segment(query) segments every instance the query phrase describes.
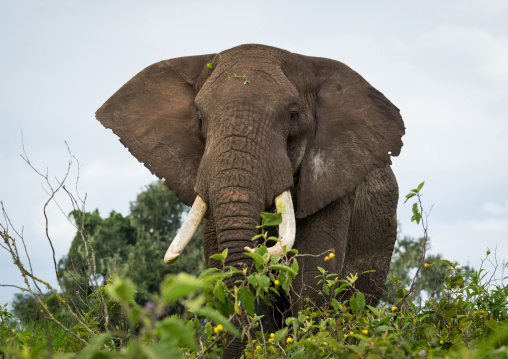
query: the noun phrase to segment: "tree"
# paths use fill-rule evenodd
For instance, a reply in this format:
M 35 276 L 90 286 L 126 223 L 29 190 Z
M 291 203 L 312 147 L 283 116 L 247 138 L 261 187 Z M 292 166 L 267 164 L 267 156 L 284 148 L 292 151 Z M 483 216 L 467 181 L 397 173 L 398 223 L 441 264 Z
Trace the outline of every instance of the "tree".
M 130 205 L 130 215 L 125 217 L 113 210 L 108 218 L 101 218 L 97 210 L 90 213 L 81 214 L 77 212 L 70 213 L 76 222 L 83 220 L 87 237 L 94 251 L 97 265 L 96 273 L 103 283 L 114 273 L 131 278 L 138 288 L 136 300 L 140 305 L 150 301 L 154 294 L 159 292 L 159 286 L 166 274 L 170 273 L 185 272 L 198 275 L 204 268 L 204 261 L 202 245 L 202 232 L 200 228 L 186 249 L 183 257 L 170 267 L 163 263 L 164 254 L 179 228 L 188 208 L 159 180 L 147 186 Z M 60 267 L 65 279 L 64 286 L 69 292 L 87 295 L 90 275 L 86 270 L 87 255 L 81 234 L 77 232 L 67 256 L 60 261 Z
M 388 277 L 381 299 L 385 303 L 394 303 L 397 299 L 397 291 L 406 289 L 407 291 L 411 286 L 414 275 L 422 259 L 424 238 L 415 239 L 411 237 L 405 236 L 402 238 L 398 238 L 394 250 Z M 427 255 L 413 287 L 413 293 L 409 297 L 413 302 L 418 303 L 425 298 L 433 297 L 437 298 L 441 295 L 440 292 L 444 285 L 444 276 L 445 272 L 449 267 L 444 263 L 440 261 L 443 257 L 439 254 L 435 255 Z M 427 251 L 429 246 L 429 240 L 427 243 Z M 467 269 L 472 271 L 472 268 Z

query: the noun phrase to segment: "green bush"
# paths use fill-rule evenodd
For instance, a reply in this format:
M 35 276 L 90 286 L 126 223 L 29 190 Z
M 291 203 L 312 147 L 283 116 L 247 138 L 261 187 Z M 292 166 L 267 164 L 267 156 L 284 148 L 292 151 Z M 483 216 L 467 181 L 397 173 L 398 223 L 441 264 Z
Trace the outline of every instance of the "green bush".
M 385 303 L 377 307 L 366 306 L 364 294 L 354 288 L 360 274 L 349 274 L 343 279 L 318 267 L 322 294 L 333 298 L 325 306 L 318 308 L 307 304 L 302 311 L 286 319 L 286 327 L 272 334 L 256 310 L 261 302 L 271 306 L 271 299 L 280 295 L 290 295 L 291 284 L 298 271 L 298 260 L 302 255 L 293 249 L 284 256 L 269 256 L 265 246 L 258 246 L 253 253 L 245 253 L 253 259 L 253 271 L 224 266 L 227 250 L 212 257 L 222 263 L 222 269 L 207 269 L 198 276 L 184 273 L 166 275 L 161 285 L 160 294 L 144 305 L 136 304 L 137 290 L 131 279 L 115 276 L 104 284 L 93 287 L 86 301 L 98 303 L 77 314 L 70 306 L 63 305 L 67 315 L 76 319 L 73 323 L 66 323 L 64 314 L 50 313 L 58 307 L 52 304 L 52 296 L 65 305 L 67 298 L 51 288 L 47 297 L 39 297 L 41 315 L 37 322 L 17 324 L 5 305 L 0 310 L 0 358 L 76 358 L 83 359 L 130 358 L 219 358 L 228 336 L 240 336 L 247 344 L 242 358 L 508 358 L 508 287 L 494 280 L 495 271 L 489 275 L 483 267 L 476 271 L 437 257 L 426 256 L 427 237 L 426 221 L 421 202 L 422 183 L 408 195 L 407 199 L 416 198 L 413 208 L 413 220 L 423 225 L 424 236 L 420 243 L 422 247 L 421 259 L 416 261 L 415 278 L 396 278 L 391 281 L 396 286 Z M 419 278 L 439 278 L 440 286 L 434 288 L 427 299 L 415 280 Z M 262 228 L 279 224 L 280 216 L 263 213 Z M 352 295 L 342 303 L 333 297 L 345 291 Z M 182 307 L 181 314 L 169 316 L 166 308 Z M 13 238 L 3 233 L 4 240 L 14 245 Z M 260 235 L 269 240 L 277 240 L 265 232 Z

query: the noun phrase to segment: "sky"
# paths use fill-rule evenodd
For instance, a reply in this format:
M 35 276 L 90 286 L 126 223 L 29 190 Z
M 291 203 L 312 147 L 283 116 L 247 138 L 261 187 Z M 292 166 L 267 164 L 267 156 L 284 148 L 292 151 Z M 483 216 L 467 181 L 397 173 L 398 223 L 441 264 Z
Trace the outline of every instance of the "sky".
M 345 63 L 359 73 L 400 109 L 407 128 L 401 155 L 393 159 L 393 169 L 398 180 L 401 198 L 398 213 L 402 235 L 422 236 L 421 226 L 411 222 L 411 204 L 403 204 L 404 195 L 425 180 L 422 199 L 427 218 L 432 253 L 479 268 L 489 248 L 500 265 L 508 259 L 508 68 L 508 2 L 503 0 L 431 0 L 423 2 L 397 0 L 375 1 L 224 0 L 142 1 L 26 1 L 4 0 L 0 5 L 0 199 L 9 218 L 11 230 L 22 231 L 35 274 L 56 284 L 51 248 L 46 237 L 46 227 L 43 209 L 48 197 L 44 178 L 37 174 L 19 154 L 26 153 L 32 165 L 56 187 L 63 178 L 72 159 L 66 187 L 77 198 L 86 198 L 86 211 L 98 210 L 103 217 L 113 211 L 129 214 L 129 204 L 143 188 L 157 179 L 123 147 L 112 132 L 102 127 L 94 117 L 95 111 L 130 78 L 150 64 L 170 58 L 219 52 L 244 43 L 258 43 L 274 46 L 305 55 L 331 58 Z M 67 252 L 76 230 L 66 216 L 73 209 L 68 196 L 57 195 L 59 206 L 50 203 L 46 209 L 49 220 L 48 233 L 53 242 L 56 262 Z M 0 284 L 24 285 L 9 254 L 0 247 Z M 0 304 L 11 302 L 16 289 L 0 287 Z M 6 225 L 6 218 L 0 217 L 0 223 Z

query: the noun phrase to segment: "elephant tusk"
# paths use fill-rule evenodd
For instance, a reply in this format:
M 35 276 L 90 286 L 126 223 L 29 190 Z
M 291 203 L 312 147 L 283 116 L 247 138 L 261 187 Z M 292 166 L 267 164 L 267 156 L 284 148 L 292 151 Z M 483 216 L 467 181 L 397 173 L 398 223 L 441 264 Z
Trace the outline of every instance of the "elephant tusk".
M 276 255 L 283 256 L 284 252 L 283 248 L 286 247 L 286 251 L 291 249 L 294 245 L 296 230 L 296 223 L 290 190 L 286 190 L 275 199 L 275 201 L 277 212 L 282 212 L 282 221 L 279 227 L 279 236 L 280 242 L 278 242 L 273 246 L 268 249 L 269 255 Z M 248 247 L 243 248 L 248 252 L 254 252 L 254 249 Z M 285 208 L 285 212 L 281 210 Z
M 175 262 L 188 244 L 198 228 L 207 211 L 207 205 L 203 199 L 198 194 L 185 220 L 168 249 L 164 257 L 164 262 L 169 265 Z

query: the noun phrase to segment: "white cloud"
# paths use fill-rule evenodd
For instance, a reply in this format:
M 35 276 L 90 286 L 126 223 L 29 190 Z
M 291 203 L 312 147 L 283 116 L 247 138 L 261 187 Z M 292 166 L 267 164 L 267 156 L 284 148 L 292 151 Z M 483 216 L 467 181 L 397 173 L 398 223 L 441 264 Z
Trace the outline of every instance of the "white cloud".
M 488 218 L 481 220 L 472 220 L 469 222 L 472 229 L 477 232 L 482 233 L 492 233 L 496 232 L 504 236 L 508 239 L 508 201 L 506 201 L 504 205 L 500 205 L 494 202 L 487 202 L 482 206 L 482 210 L 490 215 Z
M 477 62 L 477 66 L 473 66 L 478 68 L 480 74 L 486 77 L 495 84 L 505 83 L 508 79 L 508 38 L 504 36 L 496 36 L 487 30 L 476 27 L 446 26 L 441 26 L 421 36 L 422 43 L 436 51 L 440 51 L 440 57 L 450 52 L 454 58 L 455 66 L 462 66 L 473 61 Z
M 497 14 L 504 13 L 508 12 L 508 1 L 504 0 L 463 0 L 460 6 L 460 9 L 466 11 L 478 11 L 490 14 Z
M 503 219 L 495 218 L 490 218 L 490 219 L 475 221 L 471 221 L 471 228 L 475 231 L 481 233 L 497 232 L 501 233 L 504 232 L 508 235 L 508 218 L 501 218 Z
M 483 210 L 492 215 L 497 216 L 501 216 L 508 217 L 508 201 L 506 201 L 504 205 L 500 205 L 494 202 L 488 202 L 483 205 Z

